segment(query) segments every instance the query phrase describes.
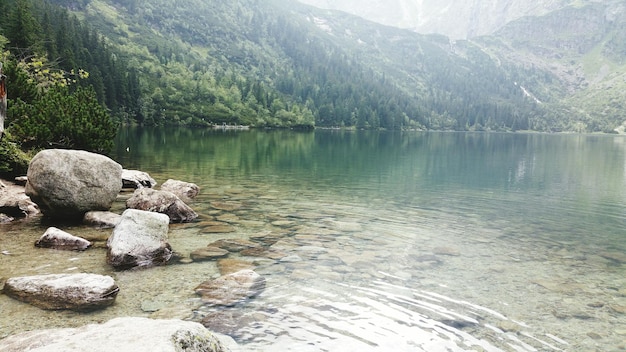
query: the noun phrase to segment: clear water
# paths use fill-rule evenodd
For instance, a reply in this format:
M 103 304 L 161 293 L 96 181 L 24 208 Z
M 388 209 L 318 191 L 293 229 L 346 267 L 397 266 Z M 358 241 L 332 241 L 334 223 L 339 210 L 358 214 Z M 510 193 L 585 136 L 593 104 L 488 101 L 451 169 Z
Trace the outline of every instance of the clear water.
M 192 290 L 203 281 L 220 275 L 216 261 L 172 265 L 140 271 L 117 272 L 106 266 L 103 242 L 111 231 L 68 225 L 66 231 L 98 241 L 96 248 L 80 253 L 37 249 L 32 246 L 48 225 L 37 219 L 0 227 L 0 277 L 65 272 L 93 272 L 112 275 L 122 289 L 114 306 L 91 314 L 43 311 L 0 295 L 0 337 L 37 328 L 80 325 L 126 315 L 204 320 L 211 329 L 233 336 L 246 351 L 618 351 L 626 349 L 626 138 L 619 136 L 512 134 L 355 132 L 319 130 L 308 134 L 289 131 L 213 131 L 186 129 L 125 129 L 119 134 L 114 158 L 126 168 L 147 171 L 161 184 L 170 177 L 199 184 L 202 194 L 190 204 L 200 215 L 200 222 L 170 225 L 170 244 L 183 257 L 219 238 L 274 238 L 272 259 L 231 254 L 229 258 L 247 261 L 268 281 L 264 293 L 233 308 L 204 307 Z M 228 222 L 236 231 L 218 234 L 205 233 L 207 221 Z M 235 204 L 238 208 L 228 212 L 213 208 L 214 201 Z M 113 209 L 121 212 L 128 193 L 124 193 Z

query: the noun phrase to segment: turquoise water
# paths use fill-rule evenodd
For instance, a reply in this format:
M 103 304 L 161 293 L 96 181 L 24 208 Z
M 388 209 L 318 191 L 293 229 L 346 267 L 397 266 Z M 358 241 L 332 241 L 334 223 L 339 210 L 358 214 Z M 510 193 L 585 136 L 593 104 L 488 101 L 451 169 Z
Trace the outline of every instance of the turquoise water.
M 6 235 L 0 237 L 0 249 L 16 254 L 1 257 L 5 277 L 32 272 L 86 271 L 111 274 L 122 288 L 115 307 L 89 315 L 46 312 L 42 323 L 40 311 L 0 296 L 0 309 L 20 318 L 0 322 L 6 334 L 37 327 L 68 326 L 126 315 L 184 318 L 203 322 L 211 329 L 233 336 L 247 351 L 615 351 L 626 349 L 626 140 L 625 136 L 337 131 L 213 131 L 197 129 L 127 129 L 120 132 L 113 157 L 126 168 L 146 171 L 160 183 L 172 178 L 199 184 L 202 193 L 190 204 L 201 216 L 197 223 L 170 226 L 170 244 L 183 257 L 221 237 L 259 240 L 275 254 L 272 258 L 231 254 L 230 258 L 249 262 L 267 281 L 267 289 L 257 297 L 230 309 L 201 306 L 192 289 L 204 280 L 220 275 L 216 262 L 194 262 L 135 272 L 114 272 L 99 260 L 104 248 L 77 254 L 51 253 L 52 258 L 33 255 L 34 249 L 8 241 Z M 36 221 L 5 228 L 15 237 L 34 237 L 43 226 Z M 233 232 L 215 234 L 204 231 L 209 220 L 231 225 Z M 78 227 L 75 231 L 106 238 L 107 233 Z M 215 202 L 235 204 L 234 211 L 216 209 Z M 116 208 L 123 209 L 123 198 Z

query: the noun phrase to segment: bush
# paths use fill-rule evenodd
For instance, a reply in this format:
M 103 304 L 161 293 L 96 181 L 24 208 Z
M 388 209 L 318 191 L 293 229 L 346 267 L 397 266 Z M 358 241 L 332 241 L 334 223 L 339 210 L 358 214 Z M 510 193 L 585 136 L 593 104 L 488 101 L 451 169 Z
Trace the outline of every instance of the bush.
M 11 142 L 11 135 L 6 133 L 5 133 L 0 143 L 0 176 L 8 178 L 13 178 L 17 176 L 25 175 L 30 161 L 30 157 L 17 147 L 15 143 Z

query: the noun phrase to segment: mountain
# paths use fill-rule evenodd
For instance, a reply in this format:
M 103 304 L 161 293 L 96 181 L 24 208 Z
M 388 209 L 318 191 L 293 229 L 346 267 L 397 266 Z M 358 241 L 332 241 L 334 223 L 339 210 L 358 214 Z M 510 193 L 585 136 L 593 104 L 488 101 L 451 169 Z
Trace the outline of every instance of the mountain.
M 508 23 L 492 35 L 465 40 L 454 40 L 439 34 L 419 34 L 411 30 L 380 25 L 343 12 L 324 10 L 289 0 L 241 0 L 225 2 L 205 0 L 151 0 L 53 0 L 96 30 L 113 53 L 109 59 L 127 68 L 139 81 L 138 93 L 134 98 L 138 113 L 118 116 L 144 124 L 244 124 L 253 126 L 308 128 L 312 126 L 401 129 L 472 130 L 611 131 L 626 120 L 623 98 L 624 46 L 624 7 L 620 1 L 601 3 L 580 3 L 538 16 L 527 16 Z
M 520 0 L 374 0 L 300 0 L 300 2 L 325 9 L 337 10 L 353 14 L 375 22 L 390 26 L 409 29 L 422 33 L 433 33 L 442 34 L 454 39 L 464 39 L 493 33 L 508 23 L 526 16 L 540 16 L 573 4 L 591 3 L 587 0 L 538 0 L 534 1 Z

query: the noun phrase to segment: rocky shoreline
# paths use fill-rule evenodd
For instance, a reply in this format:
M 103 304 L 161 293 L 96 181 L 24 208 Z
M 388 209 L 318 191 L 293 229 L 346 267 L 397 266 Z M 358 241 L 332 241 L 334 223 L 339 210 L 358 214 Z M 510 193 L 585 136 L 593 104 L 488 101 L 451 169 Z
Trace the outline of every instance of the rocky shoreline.
M 79 220 L 90 226 L 113 229 L 107 241 L 106 263 L 114 269 L 123 271 L 148 270 L 155 266 L 165 265 L 177 257 L 168 240 L 169 223 L 193 222 L 199 217 L 188 204 L 200 191 L 196 184 L 170 179 L 156 191 L 156 182 L 145 172 L 125 169 L 107 157 L 82 151 L 62 150 L 45 150 L 36 155 L 30 165 L 27 177 L 17 179 L 13 182 L 3 180 L 0 185 L 0 224 L 18 221 L 22 218 L 42 217 L 48 220 Z M 82 328 L 41 330 L 17 334 L 0 340 L 0 351 L 83 351 L 86 346 L 95 351 L 125 350 L 140 351 L 226 351 L 238 349 L 235 342 L 229 337 L 215 335 L 200 324 L 181 320 L 156 320 L 144 318 L 118 318 L 99 325 L 88 325 Z M 68 310 L 83 312 L 105 309 L 114 304 L 116 297 L 124 292 L 124 285 L 118 285 L 112 277 L 95 273 L 56 274 L 2 278 L 0 288 L 7 296 L 45 310 Z M 196 291 L 206 305 L 231 306 L 257 295 L 265 289 L 265 279 L 250 268 L 241 269 L 198 284 Z M 33 245 L 56 250 L 88 251 L 93 243 L 55 227 L 50 227 Z M 229 247 L 238 251 L 253 248 L 256 244 L 228 243 L 217 243 L 213 246 L 193 252 L 191 261 L 214 260 L 227 255 Z M 121 214 L 110 212 L 110 208 L 124 187 L 136 189 L 126 201 L 126 210 Z

